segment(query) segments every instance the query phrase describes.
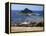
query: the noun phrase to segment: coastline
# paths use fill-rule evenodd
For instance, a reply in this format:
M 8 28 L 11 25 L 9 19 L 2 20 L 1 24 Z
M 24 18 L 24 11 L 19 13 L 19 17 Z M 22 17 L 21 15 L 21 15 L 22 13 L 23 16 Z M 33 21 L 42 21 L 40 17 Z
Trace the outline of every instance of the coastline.
M 43 31 L 43 27 L 11 27 L 11 32 L 21 32 L 28 31 L 26 32 L 31 31 L 31 32 L 34 31 L 36 32 Z

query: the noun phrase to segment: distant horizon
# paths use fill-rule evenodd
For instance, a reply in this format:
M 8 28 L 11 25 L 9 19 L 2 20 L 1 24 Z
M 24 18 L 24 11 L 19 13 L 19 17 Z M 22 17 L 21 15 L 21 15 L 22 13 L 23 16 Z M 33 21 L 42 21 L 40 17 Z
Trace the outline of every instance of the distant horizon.
M 24 10 L 26 8 L 30 9 L 28 10 L 37 11 L 35 10 L 39 11 L 43 11 L 43 6 L 39 6 L 33 5 L 25 5 L 15 4 L 11 4 L 11 10 Z
M 14 11 L 22 11 L 20 10 L 11 10 Z M 30 10 L 33 11 L 39 11 L 37 10 Z M 42 9 L 41 11 L 43 11 Z
M 12 10 L 12 11 L 21 11 L 21 10 Z M 39 11 L 39 10 L 31 10 L 31 11 Z M 43 10 L 41 10 L 42 12 Z M 24 10 L 24 9 L 23 9 Z M 30 9 L 29 10 L 30 10 Z

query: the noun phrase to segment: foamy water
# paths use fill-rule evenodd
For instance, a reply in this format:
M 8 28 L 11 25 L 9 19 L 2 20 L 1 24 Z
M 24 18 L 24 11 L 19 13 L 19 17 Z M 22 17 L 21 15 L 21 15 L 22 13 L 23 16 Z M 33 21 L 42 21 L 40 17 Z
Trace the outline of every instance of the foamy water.
M 15 14 L 19 12 L 12 12 L 11 16 L 11 20 L 12 24 L 19 23 L 23 23 L 27 24 L 25 23 L 35 22 L 39 22 L 43 21 L 43 15 L 42 17 L 43 13 L 42 15 L 39 13 L 35 13 L 35 15 L 28 14 L 27 16 L 18 14 Z

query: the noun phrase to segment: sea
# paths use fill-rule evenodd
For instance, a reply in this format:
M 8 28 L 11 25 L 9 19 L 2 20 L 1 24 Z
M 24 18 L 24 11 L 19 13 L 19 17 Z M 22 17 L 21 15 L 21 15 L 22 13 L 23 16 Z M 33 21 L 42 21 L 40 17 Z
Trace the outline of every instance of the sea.
M 25 22 L 35 22 L 33 21 L 38 22 L 43 21 L 44 13 L 43 11 L 34 11 L 31 13 L 35 13 L 40 15 L 30 15 L 26 16 L 24 15 L 20 15 L 20 11 L 16 10 L 11 10 L 11 24 L 13 24 Z

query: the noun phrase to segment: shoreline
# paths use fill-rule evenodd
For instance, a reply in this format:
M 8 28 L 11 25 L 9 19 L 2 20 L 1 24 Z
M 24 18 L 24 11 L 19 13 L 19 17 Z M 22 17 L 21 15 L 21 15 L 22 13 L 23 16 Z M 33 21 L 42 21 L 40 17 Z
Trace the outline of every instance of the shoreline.
M 39 31 L 43 31 L 43 27 L 11 27 L 11 32 L 23 32 L 27 31 L 25 32 L 31 31 L 32 32 L 33 31 L 38 32 Z

